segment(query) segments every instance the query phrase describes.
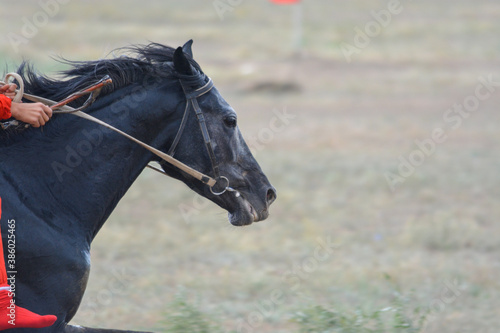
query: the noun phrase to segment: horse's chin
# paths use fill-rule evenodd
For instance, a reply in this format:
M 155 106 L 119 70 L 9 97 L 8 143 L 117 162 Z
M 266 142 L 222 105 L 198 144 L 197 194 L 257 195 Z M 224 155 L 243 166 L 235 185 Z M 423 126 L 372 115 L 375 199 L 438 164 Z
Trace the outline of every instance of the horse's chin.
M 253 222 L 257 222 L 265 219 L 268 216 L 260 216 L 250 202 L 241 196 L 237 198 L 237 207 L 233 210 L 229 210 L 228 216 L 230 223 L 235 226 L 243 226 L 252 224 Z

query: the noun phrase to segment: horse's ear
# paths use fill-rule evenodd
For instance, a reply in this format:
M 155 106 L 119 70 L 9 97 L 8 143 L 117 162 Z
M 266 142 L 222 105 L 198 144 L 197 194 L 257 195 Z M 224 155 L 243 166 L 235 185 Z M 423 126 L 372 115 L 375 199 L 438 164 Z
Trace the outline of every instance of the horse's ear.
M 174 67 L 177 72 L 184 75 L 193 75 L 193 71 L 189 62 L 185 55 L 182 47 L 178 47 L 175 51 L 174 53 L 173 60 Z
M 192 48 L 193 40 L 191 39 L 185 43 L 182 47 L 182 50 L 192 58 L 193 58 Z

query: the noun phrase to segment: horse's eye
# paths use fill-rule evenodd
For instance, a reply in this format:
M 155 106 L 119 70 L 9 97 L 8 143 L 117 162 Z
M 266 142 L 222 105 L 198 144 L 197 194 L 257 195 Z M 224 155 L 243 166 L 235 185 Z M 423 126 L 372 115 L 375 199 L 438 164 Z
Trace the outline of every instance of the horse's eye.
M 237 126 L 237 118 L 233 116 L 229 116 L 224 118 L 224 122 L 226 126 L 233 128 Z

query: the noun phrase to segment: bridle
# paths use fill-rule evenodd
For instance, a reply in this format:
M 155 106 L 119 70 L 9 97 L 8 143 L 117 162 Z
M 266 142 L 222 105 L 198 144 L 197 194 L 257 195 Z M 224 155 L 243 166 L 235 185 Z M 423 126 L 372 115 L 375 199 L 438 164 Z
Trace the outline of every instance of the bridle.
M 73 94 L 59 103 L 45 98 L 24 93 L 24 84 L 21 76 L 16 73 L 8 73 L 4 82 L 8 82 L 8 77 L 12 76 L 18 81 L 19 85 L 15 101 L 20 101 L 23 97 L 34 102 L 40 102 L 45 104 L 52 108 L 54 113 L 68 113 L 89 120 L 116 132 L 145 148 L 162 159 L 161 164 L 168 163 L 198 180 L 207 185 L 213 195 L 219 196 L 227 191 L 234 192 L 239 197 L 239 192 L 229 186 L 229 181 L 227 177 L 220 175 L 219 168 L 216 158 L 203 113 L 196 99 L 209 92 L 213 87 L 213 81 L 209 78 L 206 84 L 195 90 L 189 90 L 186 83 L 179 79 L 182 88 L 186 98 L 186 105 L 179 129 L 167 154 L 147 144 L 124 132 L 103 121 L 96 118 L 86 113 L 82 112 L 83 107 L 76 109 L 65 105 L 73 100 L 91 93 L 91 97 L 84 104 L 85 107 L 89 106 L 95 98 L 94 93 L 98 93 L 103 86 L 112 82 L 109 77 L 104 78 L 95 85 L 79 92 Z M 211 177 L 192 168 L 173 157 L 175 151 L 186 125 L 189 114 L 189 110 L 191 106 L 196 115 L 211 163 L 214 177 Z M 148 167 L 167 176 L 164 170 L 148 164 Z M 220 186 L 221 190 L 213 189 L 221 181 L 226 186 Z
M 193 90 L 189 89 L 189 85 L 185 83 L 182 79 L 179 79 L 182 89 L 186 98 L 186 104 L 181 123 L 171 146 L 168 151 L 168 155 L 173 157 L 178 144 L 186 126 L 190 108 L 192 108 L 197 118 L 206 148 L 211 164 L 214 178 L 204 175 L 206 178 L 198 179 L 202 182 L 208 185 L 211 193 L 217 196 L 229 191 L 238 192 L 229 186 L 229 181 L 227 177 L 220 175 L 219 167 L 207 127 L 205 118 L 197 100 L 198 98 L 211 91 L 214 85 L 212 79 L 208 77 L 208 81 L 200 88 Z M 213 190 L 218 181 L 226 182 L 226 186 L 220 191 Z M 148 167 L 163 174 L 166 174 L 163 170 L 150 165 Z M 213 185 L 208 184 L 211 180 L 216 180 Z M 164 164 L 165 160 L 161 160 L 160 165 Z

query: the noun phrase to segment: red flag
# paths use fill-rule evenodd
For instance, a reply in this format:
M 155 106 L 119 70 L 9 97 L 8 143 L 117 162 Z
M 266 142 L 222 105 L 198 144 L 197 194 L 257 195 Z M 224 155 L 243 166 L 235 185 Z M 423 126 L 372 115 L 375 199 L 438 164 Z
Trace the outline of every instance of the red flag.
M 271 0 L 271 2 L 278 4 L 294 4 L 299 2 L 301 0 Z

